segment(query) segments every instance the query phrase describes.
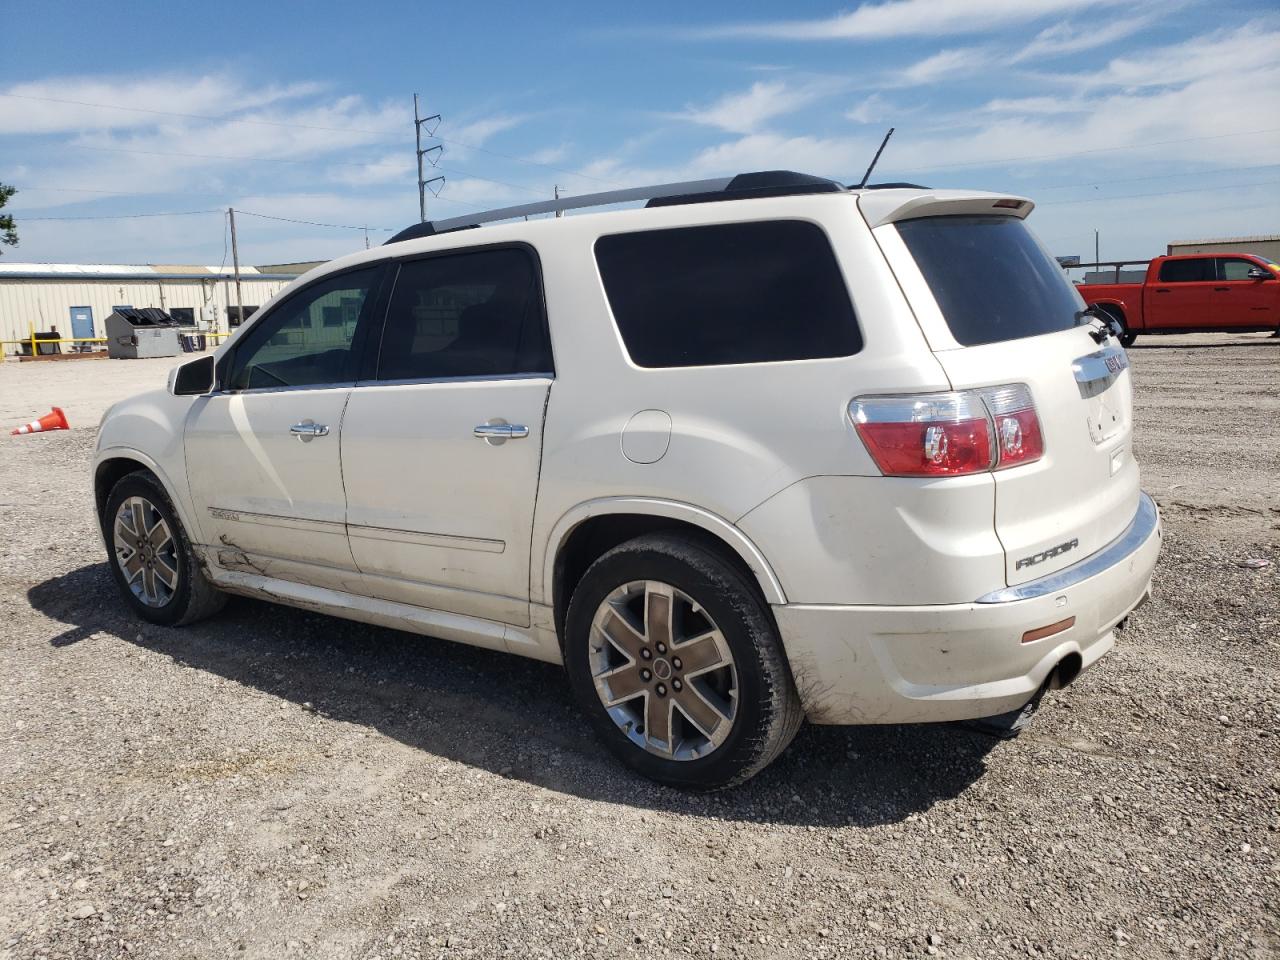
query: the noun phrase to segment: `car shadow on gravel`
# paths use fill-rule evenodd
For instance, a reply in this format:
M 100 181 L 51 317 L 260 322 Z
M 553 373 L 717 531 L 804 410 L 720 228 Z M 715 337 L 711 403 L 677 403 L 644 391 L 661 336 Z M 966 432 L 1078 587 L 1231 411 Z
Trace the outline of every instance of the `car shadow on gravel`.
M 620 766 L 590 734 L 558 666 L 238 597 L 216 618 L 180 629 L 156 627 L 137 621 L 120 601 L 105 561 L 48 580 L 27 591 L 32 607 L 67 628 L 48 641 L 60 649 L 83 643 L 108 647 L 121 640 L 171 657 L 174 661 L 252 687 L 325 717 L 370 728 L 422 751 L 556 791 L 585 798 L 675 813 L 729 820 L 827 826 L 893 824 L 960 794 L 986 772 L 985 756 L 1001 742 L 955 725 L 805 727 L 787 752 L 760 775 L 737 789 L 707 796 L 691 795 L 650 783 Z

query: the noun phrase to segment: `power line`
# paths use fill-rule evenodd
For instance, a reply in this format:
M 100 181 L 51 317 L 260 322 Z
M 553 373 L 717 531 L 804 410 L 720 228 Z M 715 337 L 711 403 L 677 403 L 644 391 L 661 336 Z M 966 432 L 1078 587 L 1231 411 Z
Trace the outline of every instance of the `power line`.
M 15 211 L 14 216 L 19 216 L 25 222 L 110 220 L 161 217 L 191 216 L 218 213 L 224 213 L 221 209 L 208 210 L 146 213 L 107 215 L 79 216 L 47 217 L 29 217 Z
M 1018 157 L 994 158 L 956 163 L 912 168 L 895 168 L 898 173 L 910 173 L 966 167 L 978 167 L 1034 160 L 1062 159 L 1105 152 L 1116 152 L 1145 149 L 1160 146 L 1280 132 L 1280 128 L 1265 129 L 1160 141 L 1150 141 L 1145 143 L 1083 150 L 1069 153 L 1030 155 Z
M 228 250 L 228 215 L 224 215 L 223 219 L 224 231 L 224 248 L 222 258 L 219 267 L 220 274 L 225 266 Z
M 273 220 L 291 223 L 333 228 L 359 230 L 373 230 L 383 232 L 395 232 L 398 228 L 373 227 L 365 225 L 351 225 L 328 223 L 263 214 L 245 210 L 241 208 L 236 208 L 237 213 L 263 219 Z
M 1042 206 L 1103 202 L 1182 195 L 1276 185 L 1280 180 L 1268 180 L 1245 183 L 1226 184 L 1180 190 L 1116 196 L 1109 196 L 1044 202 L 1037 205 Z M 217 213 L 226 214 L 222 209 L 208 210 L 85 216 L 51 217 L 29 217 L 16 210 L 14 214 L 26 222 L 47 221 L 87 221 L 179 216 L 190 216 Z M 397 228 L 391 228 L 321 222 L 257 213 L 237 208 L 237 212 L 258 218 L 337 229 L 372 230 L 383 232 L 394 232 Z
M 1143 198 L 1150 198 L 1209 192 L 1232 189 L 1240 189 L 1277 184 L 1280 180 L 1271 180 L 1248 183 L 1229 184 L 1207 187 L 1194 188 L 1185 190 L 1171 191 L 1109 197 L 1094 197 L 1079 199 L 1055 201 L 1050 201 L 1038 206 L 1104 202 Z
M 79 100 L 9 93 L 0 93 L 0 97 L 122 111 L 195 120 L 314 130 L 347 133 L 364 133 L 386 137 L 385 143 L 394 139 L 389 131 L 349 127 L 342 127 L 263 120 L 221 115 L 203 115 L 83 101 Z M 516 162 L 539 167 L 597 182 L 619 186 L 617 182 L 567 169 L 543 162 L 507 154 L 474 144 L 437 135 L 437 140 Z
M 229 155 L 147 150 L 132 148 L 109 147 L 80 145 L 78 149 L 100 152 L 232 161 L 317 165 L 346 166 L 364 168 L 370 165 L 366 162 L 296 158 L 265 157 L 245 155 Z M 457 167 L 438 168 L 467 178 L 495 184 L 545 197 L 547 192 L 475 174 Z
M 1073 183 L 1038 185 L 1034 188 L 1036 192 L 1071 189 L 1114 184 L 1198 176 L 1207 176 L 1225 173 L 1252 171 L 1275 168 L 1280 162 L 1251 166 L 1214 168 L 1174 173 L 1117 179 L 1081 181 Z M 221 197 L 225 194 L 175 189 L 171 191 L 132 192 L 119 190 L 102 190 L 57 186 L 23 185 L 22 192 L 55 192 L 82 193 L 126 197 L 142 197 L 169 194 L 181 194 L 185 196 L 200 196 Z M 475 179 L 542 196 L 543 192 L 529 187 L 467 173 L 455 168 L 440 168 Z M 289 198 L 328 197 L 328 194 L 306 193 L 290 193 Z M 435 198 L 455 203 L 462 203 L 444 196 Z
M 1157 175 L 1107 180 L 1094 180 L 1069 184 L 1041 185 L 1036 187 L 1037 191 L 1081 188 L 1093 186 L 1177 178 L 1195 176 L 1207 176 L 1223 173 L 1253 171 L 1273 168 L 1280 165 L 1276 163 L 1270 163 L 1253 166 L 1214 168 L 1203 170 Z

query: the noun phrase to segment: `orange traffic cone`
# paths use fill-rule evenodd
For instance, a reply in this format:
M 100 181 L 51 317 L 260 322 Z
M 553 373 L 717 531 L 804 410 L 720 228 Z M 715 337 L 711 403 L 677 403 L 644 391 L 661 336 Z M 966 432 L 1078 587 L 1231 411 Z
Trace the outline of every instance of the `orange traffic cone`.
M 54 406 L 51 412 L 37 420 L 12 430 L 10 435 L 19 435 L 47 431 L 69 429 L 69 425 L 62 409 Z

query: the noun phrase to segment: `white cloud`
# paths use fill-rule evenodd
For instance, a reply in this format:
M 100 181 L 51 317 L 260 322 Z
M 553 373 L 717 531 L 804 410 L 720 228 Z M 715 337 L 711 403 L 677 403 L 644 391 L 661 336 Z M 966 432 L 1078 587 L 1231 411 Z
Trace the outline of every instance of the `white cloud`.
M 1077 24 L 1063 21 L 1042 30 L 1021 50 L 1009 61 L 1015 63 L 1048 59 L 1098 48 L 1132 35 L 1152 23 L 1154 17 L 1147 15 L 1105 21 Z
M 831 92 L 831 85 L 827 83 L 814 83 L 798 86 L 781 81 L 762 81 L 754 83 L 748 90 L 725 95 L 707 107 L 688 109 L 676 117 L 733 133 L 748 133 L 757 131 L 771 119 L 792 112 Z
M 1042 30 L 1021 49 L 1011 55 L 1005 50 L 990 45 L 944 49 L 890 75 L 882 84 L 887 87 L 927 86 L 945 80 L 1005 69 L 1012 64 L 1044 60 L 1081 52 L 1110 44 L 1133 34 L 1151 22 L 1149 16 L 1137 16 L 1098 24 L 1079 25 L 1064 21 Z
M 401 153 L 388 154 L 374 161 L 357 165 L 334 166 L 329 173 L 329 179 L 335 182 L 355 186 L 365 186 L 386 184 L 396 182 L 416 183 L 416 168 L 411 156 L 406 156 Z
M 885 86 L 924 86 L 946 79 L 973 73 L 999 62 L 989 49 L 977 47 L 944 50 L 921 60 L 897 72 L 885 82 Z
M 1077 113 L 1093 109 L 1095 105 L 1079 99 L 1042 96 L 1019 98 L 998 98 L 990 101 L 981 108 L 982 112 L 1004 114 L 1035 115 L 1049 115 Z
M 529 117 L 498 115 L 468 122 L 455 127 L 441 127 L 437 132 L 446 140 L 455 140 L 461 145 L 480 146 L 497 134 L 514 128 L 525 122 Z
M 893 115 L 895 110 L 880 93 L 873 93 L 862 101 L 855 107 L 845 112 L 845 118 L 861 124 L 877 123 Z
M 565 160 L 570 154 L 569 144 L 561 144 L 556 146 L 539 149 L 525 155 L 525 159 L 533 163 L 542 164 L 556 164 Z
M 796 40 L 873 39 L 901 36 L 925 36 L 982 32 L 999 26 L 1026 23 L 1051 15 L 1077 11 L 1085 7 L 1120 4 L 1126 0 L 887 0 L 880 3 L 863 3 L 855 9 L 829 18 L 721 25 L 697 31 L 697 35 L 709 38 L 763 38 Z
M 251 87 L 231 75 L 215 74 L 196 77 L 173 74 L 138 79 L 131 77 L 56 77 L 45 80 L 13 84 L 0 91 L 0 134 L 34 134 L 151 127 L 165 120 L 164 113 L 219 116 L 313 95 L 321 89 L 317 84 L 304 83 Z M 104 109 L 100 104 L 116 105 L 116 109 Z
M 1061 79 L 1075 85 L 1093 88 L 1111 86 L 1127 88 L 1148 87 L 1166 87 L 1211 77 L 1275 67 L 1280 61 L 1276 53 L 1280 46 L 1280 25 L 1276 18 L 1261 18 L 1231 30 L 1226 29 L 1165 47 L 1144 50 L 1140 56 L 1127 55 L 1111 60 L 1105 69 L 1081 72 Z M 1235 99 L 1252 99 L 1242 92 L 1254 89 L 1241 85 Z

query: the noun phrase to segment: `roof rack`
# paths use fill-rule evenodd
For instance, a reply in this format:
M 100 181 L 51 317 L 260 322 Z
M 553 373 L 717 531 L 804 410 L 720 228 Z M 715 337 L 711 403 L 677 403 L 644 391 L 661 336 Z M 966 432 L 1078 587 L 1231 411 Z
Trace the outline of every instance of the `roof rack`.
M 847 188 L 834 180 L 788 171 L 766 171 L 727 177 L 621 189 L 501 208 L 452 218 L 415 224 L 396 234 L 385 243 L 390 244 L 479 226 L 484 223 L 646 199 L 649 207 L 739 199 L 822 193 L 844 192 Z

